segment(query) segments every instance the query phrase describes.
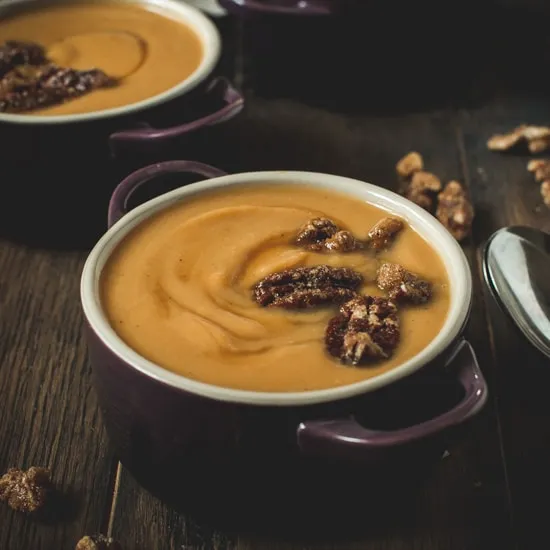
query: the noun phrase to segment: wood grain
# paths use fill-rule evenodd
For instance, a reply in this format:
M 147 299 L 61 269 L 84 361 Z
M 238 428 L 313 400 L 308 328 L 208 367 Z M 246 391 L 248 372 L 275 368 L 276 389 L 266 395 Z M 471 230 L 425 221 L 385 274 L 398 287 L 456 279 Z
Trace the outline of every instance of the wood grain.
M 513 507 L 514 522 L 521 548 L 528 550 L 538 548 L 540 537 L 545 536 L 545 521 L 548 507 L 536 505 L 550 491 L 550 476 L 547 466 L 550 456 L 550 406 L 545 394 L 549 381 L 548 361 L 529 346 L 513 324 L 486 293 L 491 322 L 491 342 L 497 361 L 497 374 L 493 391 L 498 395 L 498 408 L 508 477 Z M 488 151 L 485 142 L 491 134 L 506 131 L 521 123 L 528 123 L 546 125 L 550 123 L 550 106 L 546 100 L 531 99 L 530 101 L 503 100 L 478 112 L 463 113 L 461 118 L 465 145 L 471 171 L 472 189 L 480 212 L 476 231 L 485 240 L 492 232 L 506 225 L 526 225 L 550 231 L 550 210 L 542 203 L 538 185 L 526 168 L 530 156 L 524 153 L 500 154 Z M 542 159 L 550 154 L 541 154 Z
M 90 375 L 82 329 L 83 325 L 79 299 L 79 280 L 83 254 L 58 254 L 46 251 L 32 250 L 0 240 L 0 417 L 0 468 L 3 472 L 10 467 L 44 466 L 51 469 L 54 481 L 64 495 L 54 506 L 53 515 L 40 522 L 9 510 L 3 503 L 0 509 L 0 548 L 8 550 L 72 548 L 83 534 L 103 530 L 110 501 L 114 460 L 109 450 L 91 384 Z

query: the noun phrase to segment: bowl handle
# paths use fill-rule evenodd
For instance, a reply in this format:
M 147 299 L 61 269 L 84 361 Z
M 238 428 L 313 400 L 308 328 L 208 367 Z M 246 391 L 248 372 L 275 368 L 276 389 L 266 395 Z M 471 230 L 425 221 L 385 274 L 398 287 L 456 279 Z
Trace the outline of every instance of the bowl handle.
M 123 146 L 129 147 L 133 144 L 150 144 L 189 133 L 206 126 L 211 126 L 229 120 L 241 112 L 244 106 L 244 97 L 226 78 L 220 77 L 213 80 L 208 86 L 206 90 L 207 95 L 219 102 L 220 97 L 224 104 L 220 109 L 199 119 L 179 125 L 166 128 L 154 128 L 146 124 L 140 128 L 121 130 L 110 135 L 109 142 L 111 153 L 115 157 L 118 147 Z
M 140 169 L 132 173 L 123 180 L 115 189 L 111 196 L 108 209 L 108 228 L 112 226 L 128 212 L 128 200 L 136 190 L 144 184 L 155 178 L 166 174 L 183 173 L 192 173 L 202 176 L 206 179 L 218 177 L 226 175 L 223 171 L 205 164 L 197 162 L 179 160 L 181 161 L 168 161 L 147 166 Z
M 296 431 L 299 448 L 303 453 L 327 456 L 362 459 L 374 451 L 414 442 L 461 423 L 481 409 L 487 399 L 488 391 L 486 382 L 479 367 L 475 353 L 468 341 L 462 339 L 457 345 L 446 366 L 455 372 L 465 392 L 461 401 L 454 407 L 441 415 L 419 424 L 405 428 L 391 431 L 371 430 L 363 427 L 354 419 L 313 420 L 301 423 Z
M 231 11 L 253 12 L 267 14 L 309 15 L 329 15 L 335 12 L 334 2 L 327 0 L 272 0 L 268 3 L 255 0 L 220 0 L 220 4 L 227 9 Z

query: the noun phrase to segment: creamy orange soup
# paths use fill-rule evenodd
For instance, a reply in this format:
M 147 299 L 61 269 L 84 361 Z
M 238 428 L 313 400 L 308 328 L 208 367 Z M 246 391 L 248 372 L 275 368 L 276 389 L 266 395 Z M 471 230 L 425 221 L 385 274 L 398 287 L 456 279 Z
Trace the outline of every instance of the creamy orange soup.
M 0 20 L 0 43 L 10 40 L 31 41 L 46 47 L 48 59 L 62 66 L 81 70 L 100 68 L 110 76 L 121 78 L 120 84 L 113 88 L 97 90 L 84 96 L 45 109 L 27 112 L 28 114 L 61 115 L 90 112 L 132 104 L 163 92 L 185 80 L 198 68 L 203 56 L 202 44 L 196 32 L 181 22 L 137 5 L 103 2 L 84 4 L 64 4 L 18 13 Z
M 120 243 L 105 266 L 101 281 L 102 304 L 112 327 L 129 346 L 146 358 L 165 368 L 190 378 L 220 386 L 250 390 L 283 392 L 312 390 L 345 385 L 378 375 L 393 368 L 421 351 L 440 331 L 449 309 L 449 283 L 443 263 L 432 247 L 409 226 L 404 229 L 390 249 L 376 256 L 368 252 L 330 253 L 309 252 L 292 244 L 297 229 L 312 217 L 327 216 L 363 239 L 373 224 L 388 213 L 349 196 L 302 185 L 270 185 L 266 183 L 209 192 L 189 199 L 149 219 L 134 230 Z M 253 299 L 251 290 L 255 283 L 270 273 L 291 268 L 322 264 L 351 267 L 364 275 L 364 293 L 383 295 L 373 282 L 380 261 L 396 262 L 434 283 L 434 296 L 426 305 L 400 308 L 401 341 L 391 358 L 377 364 L 357 367 L 344 366 L 324 351 L 324 333 L 327 322 L 337 311 L 337 307 L 324 307 L 313 310 L 291 311 L 259 306 Z

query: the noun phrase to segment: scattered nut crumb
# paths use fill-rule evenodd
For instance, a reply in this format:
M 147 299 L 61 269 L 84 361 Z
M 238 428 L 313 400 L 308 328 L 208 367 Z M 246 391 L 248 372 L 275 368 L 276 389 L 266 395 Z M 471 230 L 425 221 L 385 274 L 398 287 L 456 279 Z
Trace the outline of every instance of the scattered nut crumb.
M 392 243 L 396 236 L 404 227 L 403 221 L 397 218 L 389 217 L 385 217 L 377 222 L 368 232 L 369 245 L 376 250 L 380 250 L 389 247 Z
M 439 192 L 442 188 L 441 181 L 437 176 L 430 172 L 425 171 L 421 171 L 414 174 L 411 180 L 410 186 L 417 190 L 421 191 L 430 192 Z
M 427 211 L 432 212 L 434 205 L 434 201 L 432 197 L 427 193 L 423 190 L 418 190 L 410 187 L 405 191 L 405 197 Z
M 399 176 L 406 178 L 408 178 L 416 172 L 423 170 L 424 165 L 422 156 L 418 153 L 413 151 L 409 153 L 399 160 L 396 166 L 396 170 Z
M 395 303 L 385 298 L 368 296 L 359 296 L 341 305 L 339 314 L 332 318 L 328 323 L 325 334 L 325 342 L 328 352 L 333 356 L 340 358 L 341 362 L 345 364 L 358 365 L 367 361 L 390 357 L 400 338 L 399 320 Z
M 545 181 L 541 183 L 540 192 L 543 199 L 545 205 L 550 208 L 550 181 Z
M 447 228 L 457 241 L 461 241 L 470 233 L 474 215 L 474 211 L 472 206 L 462 185 L 456 181 L 450 181 L 438 196 L 438 204 L 436 212 L 436 216 L 443 225 Z
M 487 146 L 490 150 L 497 151 L 506 151 L 511 149 L 521 143 L 526 143 L 529 151 L 532 153 L 537 153 L 546 150 L 550 147 L 550 127 L 536 126 L 523 124 L 506 134 L 497 134 L 492 136 L 487 142 Z
M 289 309 L 302 309 L 330 303 L 341 303 L 355 297 L 357 289 L 363 281 L 362 275 L 349 268 L 337 268 L 326 265 L 319 265 L 312 267 L 300 267 L 270 274 L 256 284 L 253 290 L 255 302 L 264 307 L 281 307 Z
M 75 550 L 122 550 L 121 546 L 118 542 L 113 539 L 100 534 L 98 535 L 90 536 L 86 536 L 81 539 L 76 545 Z
M 0 479 L 0 500 L 7 501 L 8 505 L 15 510 L 28 513 L 37 511 L 44 506 L 48 493 L 51 488 L 50 473 L 47 469 L 39 467 L 32 467 L 25 471 L 11 467 Z
M 542 182 L 550 179 L 550 160 L 533 159 L 529 161 L 527 166 L 527 170 L 534 173 L 535 179 L 538 182 Z
M 422 279 L 407 270 L 399 264 L 383 263 L 378 270 L 377 279 L 377 284 L 380 289 L 386 291 L 390 299 L 398 301 L 409 301 L 415 304 L 419 304 L 427 302 L 431 298 L 432 292 L 432 286 L 429 282 Z

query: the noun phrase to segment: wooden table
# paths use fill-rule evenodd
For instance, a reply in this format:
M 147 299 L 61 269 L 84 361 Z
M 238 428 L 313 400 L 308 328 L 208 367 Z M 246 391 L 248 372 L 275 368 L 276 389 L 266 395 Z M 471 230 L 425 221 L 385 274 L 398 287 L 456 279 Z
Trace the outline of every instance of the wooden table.
M 480 276 L 480 246 L 493 231 L 508 224 L 527 224 L 550 231 L 550 211 L 542 205 L 537 185 L 526 169 L 527 156 L 493 154 L 485 148 L 488 136 L 521 123 L 549 124 L 550 113 L 542 17 L 504 7 L 496 28 L 492 12 L 456 12 L 452 18 L 423 3 L 398 18 L 384 7 L 373 8 L 367 19 L 346 22 L 348 31 L 337 32 L 326 23 L 301 21 L 242 22 L 229 18 L 218 21 L 227 48 L 220 69 L 245 90 L 248 100 L 245 114 L 222 131 L 223 144 L 213 141 L 203 156 L 229 170 L 284 168 L 332 172 L 395 188 L 394 162 L 411 149 L 423 153 L 428 168 L 446 180 L 457 179 L 467 184 L 477 212 L 472 238 L 463 245 L 476 280 L 474 307 L 467 334 L 477 352 L 492 393 L 485 409 L 462 431 L 448 440 L 447 450 L 417 492 L 413 509 L 390 515 L 383 521 L 366 516 L 358 534 L 337 533 L 336 540 L 317 542 L 306 533 L 282 541 L 271 536 L 231 530 L 175 512 L 141 488 L 121 466 L 110 449 L 91 384 L 79 298 L 79 278 L 87 250 L 35 249 L 2 237 L 0 245 L 0 469 L 41 465 L 51 468 L 54 479 L 70 500 L 65 517 L 43 524 L 0 506 L 0 549 L 5 550 L 70 550 L 84 533 L 107 532 L 120 540 L 126 550 L 297 548 L 349 548 L 407 550 L 432 550 L 538 549 L 547 544 L 550 480 L 550 401 L 546 396 L 550 379 L 549 363 L 533 352 L 489 300 Z M 525 29 L 529 38 L 510 39 L 518 29 Z M 303 64 L 313 49 L 321 56 Z M 256 42 L 258 33 L 265 35 L 263 46 Z M 347 78 L 335 86 L 334 74 Z

